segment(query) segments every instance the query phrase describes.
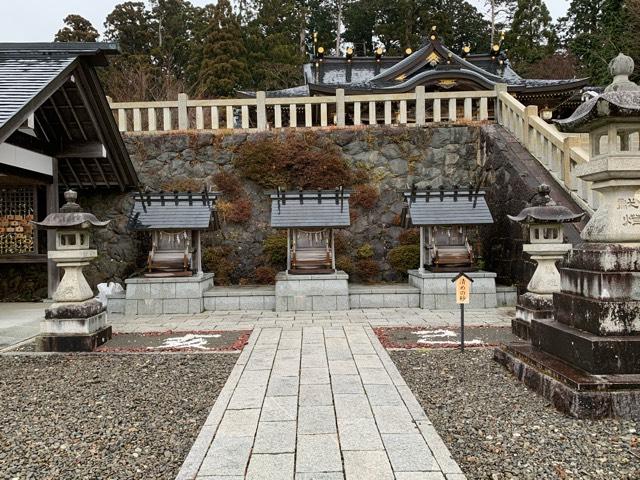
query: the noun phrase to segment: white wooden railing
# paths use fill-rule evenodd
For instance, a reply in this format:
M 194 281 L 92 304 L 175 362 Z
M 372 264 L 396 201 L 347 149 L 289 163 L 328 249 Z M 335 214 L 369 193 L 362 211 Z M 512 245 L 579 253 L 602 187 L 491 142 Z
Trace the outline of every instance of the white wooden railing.
M 414 92 L 397 94 L 345 95 L 344 90 L 338 89 L 335 96 L 267 98 L 265 92 L 257 92 L 256 98 L 200 100 L 189 99 L 186 94 L 179 94 L 176 101 L 110 103 L 120 132 L 152 132 L 176 130 L 238 130 L 263 131 L 273 128 L 287 128 L 374 125 L 393 125 L 422 126 L 430 123 L 451 122 L 465 122 L 495 120 L 515 136 L 530 153 L 549 170 L 559 184 L 590 214 L 598 208 L 599 194 L 591 190 L 591 183 L 578 179 L 575 174 L 575 167 L 589 161 L 588 136 L 562 133 L 539 117 L 537 107 L 524 105 L 507 92 L 507 85 L 497 85 L 495 90 L 459 92 L 426 92 L 423 86 L 418 86 Z
M 588 135 L 562 133 L 554 125 L 550 125 L 539 117 L 537 106 L 525 106 L 511 95 L 503 87 L 498 89 L 498 105 L 497 120 L 500 125 L 513 134 L 522 145 L 540 162 L 547 168 L 557 181 L 585 210 L 591 214 L 597 209 L 600 194 L 591 189 L 591 182 L 586 182 L 576 177 L 575 172 L 575 167 L 589 161 L 589 139 Z
M 264 92 L 257 92 L 256 98 L 204 100 L 189 99 L 186 94 L 179 94 L 176 101 L 109 103 L 121 132 L 149 132 L 192 129 L 201 130 L 239 129 L 263 131 L 274 128 L 318 127 L 356 125 L 411 125 L 420 126 L 429 123 L 471 121 L 484 121 L 493 119 L 497 91 L 443 92 L 427 93 L 422 85 L 413 92 L 399 94 L 345 95 L 344 90 L 338 89 L 335 96 L 267 98 Z

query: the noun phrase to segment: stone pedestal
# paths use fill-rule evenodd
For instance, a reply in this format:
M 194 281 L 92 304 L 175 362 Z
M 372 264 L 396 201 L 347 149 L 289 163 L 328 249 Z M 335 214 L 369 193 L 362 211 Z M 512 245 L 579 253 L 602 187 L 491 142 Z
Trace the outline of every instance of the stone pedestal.
M 45 310 L 45 317 L 40 323 L 40 333 L 36 341 L 36 351 L 55 352 L 91 351 L 111 339 L 112 335 L 111 326 L 106 325 L 106 315 L 105 308 L 96 298 L 84 302 L 70 303 L 55 303 Z
M 185 314 L 200 313 L 204 311 L 203 295 L 214 286 L 214 273 L 205 273 L 190 277 L 151 278 L 141 277 L 126 279 L 126 291 L 124 299 L 116 297 L 108 299 L 110 313 L 123 313 L 128 316 L 143 315 L 174 314 Z
M 52 299 L 56 302 L 82 302 L 93 297 L 93 292 L 82 272 L 84 267 L 90 265 L 91 261 L 97 257 L 97 250 L 53 250 L 48 253 L 48 257 L 56 263 L 59 268 L 64 269 L 64 274 L 57 289 L 54 293 Z
M 510 369 L 527 385 L 552 401 L 557 408 L 579 418 L 621 417 L 640 419 L 640 245 L 586 243 L 572 249 L 560 270 L 562 291 L 553 295 L 553 318 L 530 318 L 531 330 L 531 345 L 514 343 L 496 350 L 495 358 Z
M 420 289 L 420 307 L 424 309 L 439 310 L 457 308 L 455 293 L 455 284 L 451 281 L 458 273 L 450 273 L 409 270 L 409 284 Z M 496 286 L 495 282 L 496 274 L 492 272 L 479 271 L 464 273 L 472 279 L 470 302 L 466 307 L 473 309 L 496 308 L 497 304 Z
M 555 243 L 533 243 L 523 245 L 523 251 L 529 254 L 532 260 L 537 261 L 537 267 L 527 287 L 528 292 L 520 296 L 516 308 L 516 317 L 512 321 L 512 330 L 513 334 L 525 340 L 529 340 L 531 333 L 531 320 L 553 319 L 553 294 L 561 289 L 561 277 L 556 265 L 571 248 L 571 244 Z
M 332 274 L 302 275 L 292 275 L 285 272 L 278 273 L 276 277 L 276 311 L 332 311 L 349 310 L 348 274 L 343 271 L 337 271 Z

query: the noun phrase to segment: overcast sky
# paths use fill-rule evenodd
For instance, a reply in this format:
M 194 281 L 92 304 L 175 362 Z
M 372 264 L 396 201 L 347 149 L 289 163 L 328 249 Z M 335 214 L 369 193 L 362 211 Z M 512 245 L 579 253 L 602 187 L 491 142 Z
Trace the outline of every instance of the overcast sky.
M 1 9 L 0 20 L 0 42 L 21 42 L 52 41 L 55 34 L 63 25 L 63 18 L 70 13 L 77 13 L 90 20 L 97 29 L 102 33 L 104 20 L 116 4 L 123 2 L 125 0 L 0 0 Z M 554 19 L 565 15 L 570 0 L 545 0 Z M 472 4 L 478 6 L 484 11 L 484 0 L 470 0 Z M 211 0 L 191 0 L 194 5 L 204 5 L 213 1 Z

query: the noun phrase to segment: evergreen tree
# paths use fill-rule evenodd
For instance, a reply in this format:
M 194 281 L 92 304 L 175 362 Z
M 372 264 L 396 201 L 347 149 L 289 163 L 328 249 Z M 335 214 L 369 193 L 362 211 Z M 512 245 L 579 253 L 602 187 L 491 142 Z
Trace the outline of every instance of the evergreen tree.
M 542 0 L 518 0 L 511 27 L 508 37 L 509 45 L 509 57 L 515 68 L 521 74 L 526 76 L 529 68 L 545 58 L 554 54 L 557 44 L 557 35 L 548 9 Z
M 632 56 L 639 54 L 637 31 L 632 26 L 633 14 L 628 10 L 625 0 L 572 0 L 567 16 L 563 21 L 565 28 L 565 39 L 567 47 L 578 59 L 580 75 L 591 77 L 591 83 L 604 85 L 610 82 L 610 75 L 608 71 L 608 62 L 620 52 L 624 52 Z
M 236 89 L 240 87 L 247 81 L 248 73 L 245 61 L 246 57 L 246 52 L 242 39 L 242 32 L 238 16 L 234 13 L 229 0 L 219 0 L 213 9 L 213 16 L 210 21 L 203 51 L 203 58 L 199 74 L 197 92 L 206 97 L 221 97 L 234 95 Z
M 79 15 L 75 14 L 70 14 L 63 19 L 65 26 L 57 32 L 54 38 L 54 41 L 59 42 L 94 42 L 99 38 L 99 34 L 90 21 Z
M 133 2 L 129 1 L 116 5 L 111 13 L 107 16 L 104 24 L 105 30 L 104 36 L 106 40 L 118 42 L 120 49 L 123 53 L 136 55 L 145 54 L 149 54 L 153 46 L 155 37 L 152 24 L 150 13 L 146 10 L 143 2 Z

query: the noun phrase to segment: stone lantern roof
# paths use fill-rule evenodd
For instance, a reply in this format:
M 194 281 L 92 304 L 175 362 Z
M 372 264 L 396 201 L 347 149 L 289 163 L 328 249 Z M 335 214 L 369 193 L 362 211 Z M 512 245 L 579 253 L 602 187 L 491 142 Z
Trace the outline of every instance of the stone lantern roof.
M 108 225 L 111 221 L 99 221 L 94 214 L 83 212 L 80 206 L 77 202 L 77 191 L 69 190 L 64 193 L 64 197 L 67 203 L 60 208 L 60 212 L 50 214 L 41 222 L 32 222 L 33 224 L 46 229 L 71 228 L 79 228 L 104 227 Z
M 633 122 L 640 122 L 640 86 L 630 81 L 629 76 L 634 72 L 634 62 L 632 58 L 621 53 L 609 63 L 609 70 L 613 77 L 612 83 L 606 87 L 604 93 L 593 98 L 579 106 L 570 118 L 554 121 L 561 131 L 581 133 L 587 133 L 605 124 L 610 123 L 612 118 L 626 123 Z
M 508 215 L 509 219 L 518 223 L 529 224 L 535 223 L 540 224 L 574 223 L 580 221 L 585 213 L 576 214 L 564 206 L 556 205 L 549 195 L 550 191 L 550 187 L 545 184 L 541 184 L 538 188 L 536 195 L 530 201 L 531 206 L 524 208 L 518 215 L 514 216 Z

